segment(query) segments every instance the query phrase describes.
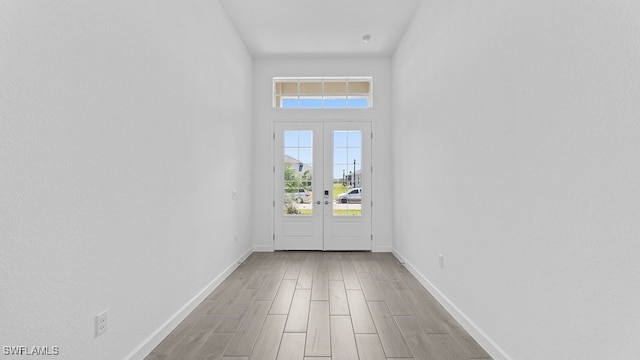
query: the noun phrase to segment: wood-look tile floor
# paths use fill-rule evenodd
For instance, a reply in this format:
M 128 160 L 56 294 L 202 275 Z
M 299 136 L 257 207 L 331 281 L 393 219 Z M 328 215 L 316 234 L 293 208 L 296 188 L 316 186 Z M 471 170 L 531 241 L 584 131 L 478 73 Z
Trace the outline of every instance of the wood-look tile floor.
M 398 261 L 391 253 L 343 252 L 293 252 L 254 253 L 217 288 L 172 332 L 147 356 L 145 360 L 201 359 L 318 360 L 350 360 L 433 359 L 438 360 L 491 359 L 488 355 Z

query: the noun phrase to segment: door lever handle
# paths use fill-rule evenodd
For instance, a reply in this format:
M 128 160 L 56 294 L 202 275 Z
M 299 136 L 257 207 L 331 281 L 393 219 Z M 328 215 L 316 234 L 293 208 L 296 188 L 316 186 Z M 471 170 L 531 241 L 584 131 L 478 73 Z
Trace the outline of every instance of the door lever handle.
M 322 204 L 321 203 L 321 201 L 319 200 L 315 203 L 318 205 Z
M 325 201 L 325 205 L 328 205 L 329 203 L 326 199 Z

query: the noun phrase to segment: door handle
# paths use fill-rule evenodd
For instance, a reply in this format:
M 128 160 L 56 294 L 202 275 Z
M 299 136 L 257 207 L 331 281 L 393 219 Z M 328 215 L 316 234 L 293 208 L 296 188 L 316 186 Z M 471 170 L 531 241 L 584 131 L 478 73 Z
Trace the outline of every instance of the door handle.
M 325 205 L 328 205 L 329 203 L 326 199 L 325 201 Z
M 321 203 L 321 201 L 319 200 L 315 203 L 318 205 L 322 204 Z

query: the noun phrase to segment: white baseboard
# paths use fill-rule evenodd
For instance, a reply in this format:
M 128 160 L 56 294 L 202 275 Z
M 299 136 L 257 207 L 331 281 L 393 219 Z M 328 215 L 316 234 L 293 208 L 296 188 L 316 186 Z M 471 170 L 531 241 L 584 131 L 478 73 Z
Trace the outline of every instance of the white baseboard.
M 253 251 L 256 252 L 272 252 L 276 251 L 272 248 L 274 247 L 266 246 L 255 246 L 254 244 Z M 392 247 L 390 246 L 377 246 L 371 249 L 372 252 L 392 252 Z
M 403 256 L 396 250 L 396 249 L 392 249 L 392 253 L 400 260 L 409 271 L 438 301 L 453 317 L 478 343 L 494 360 L 514 360 L 506 352 L 491 339 L 470 319 L 435 286 Z
M 216 288 L 243 262 L 252 254 L 253 250 L 251 248 L 246 251 L 203 289 L 149 336 L 129 354 L 123 360 L 142 360 L 172 331 Z
M 271 246 L 258 246 L 254 245 L 253 247 L 253 251 L 256 252 L 273 252 L 274 250 L 275 249 Z
M 384 245 L 386 246 L 375 246 L 372 250 L 372 252 L 392 252 L 393 250 L 392 246 L 388 245 Z

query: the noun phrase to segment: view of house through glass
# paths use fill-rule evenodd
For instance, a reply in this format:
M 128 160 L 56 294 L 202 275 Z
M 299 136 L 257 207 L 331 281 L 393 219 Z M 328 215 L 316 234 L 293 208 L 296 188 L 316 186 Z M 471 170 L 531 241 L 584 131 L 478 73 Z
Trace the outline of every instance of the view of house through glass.
M 312 202 L 313 160 L 313 131 L 284 131 L 284 206 L 283 210 L 285 215 L 312 215 L 313 210 Z

